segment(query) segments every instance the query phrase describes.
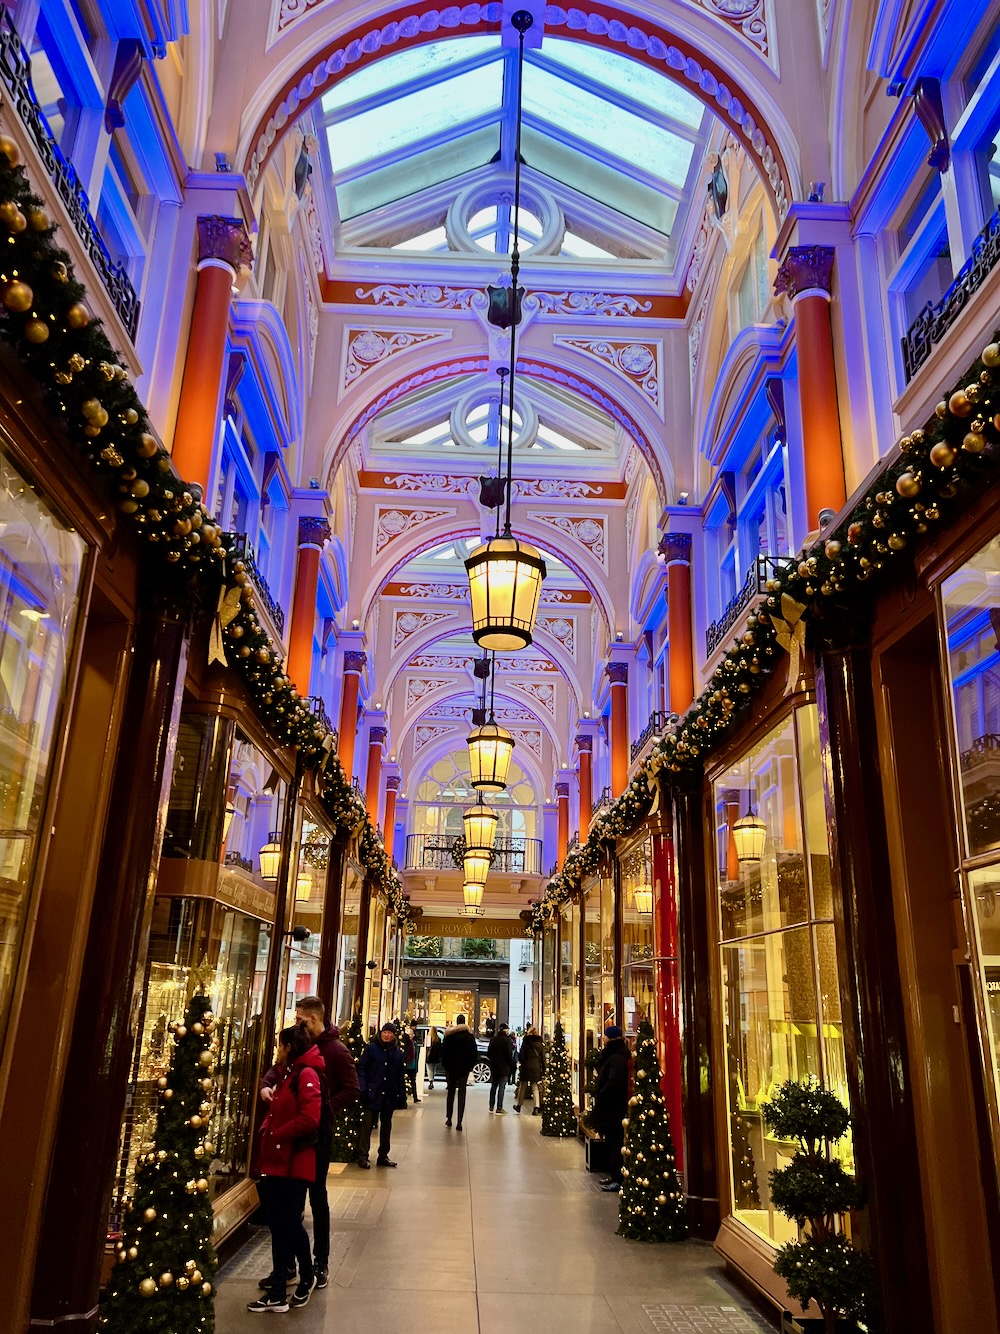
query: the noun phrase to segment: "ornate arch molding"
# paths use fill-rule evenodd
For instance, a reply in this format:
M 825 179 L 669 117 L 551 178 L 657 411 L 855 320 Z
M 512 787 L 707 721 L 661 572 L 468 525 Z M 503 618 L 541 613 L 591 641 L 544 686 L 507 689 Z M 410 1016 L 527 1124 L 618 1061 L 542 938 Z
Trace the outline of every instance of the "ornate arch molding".
M 634 442 L 642 455 L 654 479 L 661 504 L 669 503 L 673 480 L 673 470 L 669 458 L 661 459 L 652 440 L 631 415 L 610 395 L 598 385 L 579 373 L 565 369 L 526 352 L 517 362 L 518 374 L 570 389 L 605 410 Z M 335 448 L 327 475 L 328 490 L 347 452 L 367 424 L 386 409 L 412 391 L 433 383 L 489 370 L 489 359 L 485 356 L 470 356 L 437 363 L 409 375 L 387 388 L 357 414 Z
M 791 142 L 785 126 L 780 137 L 742 81 L 694 43 L 663 24 L 645 18 L 633 25 L 622 21 L 622 10 L 593 2 L 584 9 L 547 5 L 545 13 L 546 29 L 574 39 L 625 52 L 653 68 L 673 75 L 714 112 L 741 142 L 763 178 L 780 224 L 796 191 L 780 141 Z M 240 144 L 238 158 L 252 192 L 284 133 L 300 114 L 340 79 L 386 54 L 438 39 L 499 29 L 502 8 L 496 1 L 439 8 L 425 1 L 386 12 L 378 24 L 366 21 L 330 40 L 285 81 Z M 769 118 L 777 124 L 776 111 Z
M 453 734 L 443 736 L 427 744 L 412 761 L 410 776 L 407 780 L 407 790 L 415 793 L 422 778 L 436 762 L 456 749 L 464 746 L 466 733 L 456 721 L 456 728 Z M 545 793 L 549 788 L 553 775 L 546 776 L 542 762 L 528 748 L 515 746 L 516 761 L 532 781 L 535 791 L 540 824 L 545 802 Z M 415 730 L 423 721 L 421 717 L 417 717 L 400 741 L 400 752 L 411 730 Z M 410 796 L 411 806 L 417 798 Z
M 550 742 L 557 758 L 561 755 L 562 749 L 555 723 L 545 719 L 528 696 L 514 695 L 509 689 L 496 692 L 496 703 L 525 710 L 530 719 L 522 725 L 537 727 Z M 408 712 L 404 711 L 399 731 L 400 740 L 397 750 L 397 754 L 410 732 L 421 721 L 432 723 L 441 720 L 425 716 L 434 709 L 454 699 L 456 694 L 453 689 L 442 687 L 422 699 Z M 471 723 L 462 723 L 456 719 L 455 724 L 458 729 L 471 727 Z M 459 692 L 471 696 L 473 691 Z M 514 722 L 506 725 L 517 727 L 518 723 Z

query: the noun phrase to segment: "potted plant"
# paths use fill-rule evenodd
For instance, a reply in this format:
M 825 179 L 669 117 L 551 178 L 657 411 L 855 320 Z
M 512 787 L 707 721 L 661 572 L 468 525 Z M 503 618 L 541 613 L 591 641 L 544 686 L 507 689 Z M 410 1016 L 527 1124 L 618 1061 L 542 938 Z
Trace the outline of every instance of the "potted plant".
M 773 1206 L 799 1226 L 799 1240 L 786 1243 L 778 1250 L 774 1271 L 785 1281 L 789 1294 L 800 1302 L 804 1313 L 814 1300 L 822 1313 L 824 1334 L 834 1334 L 839 1323 L 863 1318 L 874 1277 L 870 1255 L 854 1247 L 842 1227 L 845 1214 L 862 1203 L 858 1183 L 832 1154 L 832 1147 L 847 1133 L 851 1115 L 836 1096 L 813 1080 L 800 1082 L 789 1080 L 780 1086 L 771 1102 L 762 1106 L 763 1118 L 772 1135 L 798 1145 L 789 1164 L 769 1174 Z

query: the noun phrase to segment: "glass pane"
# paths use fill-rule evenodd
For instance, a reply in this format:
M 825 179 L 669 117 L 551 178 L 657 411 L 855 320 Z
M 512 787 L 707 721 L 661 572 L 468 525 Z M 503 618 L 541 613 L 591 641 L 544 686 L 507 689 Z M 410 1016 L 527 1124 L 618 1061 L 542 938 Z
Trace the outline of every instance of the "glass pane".
M 988 1070 L 987 1078 L 992 1080 L 994 1087 L 994 1105 L 1000 1104 L 1000 913 L 997 908 L 1000 895 L 1000 868 L 993 867 L 970 874 L 969 881 L 978 959 L 977 965 L 986 1017 L 986 1034 Z
M 814 947 L 819 977 L 823 1076 L 824 1085 L 833 1091 L 845 1106 L 850 1106 L 850 1091 L 848 1087 L 835 933 L 833 924 L 821 924 L 814 927 Z M 835 1152 L 848 1170 L 853 1172 L 853 1139 L 850 1132 L 835 1146 Z
M 565 127 L 583 143 L 590 144 L 655 176 L 677 185 L 684 183 L 694 149 L 693 143 L 645 121 L 640 117 L 610 104 L 598 95 L 587 91 L 565 80 L 528 65 L 524 72 L 524 110 L 551 125 Z
M 344 1028 L 349 1022 L 353 1014 L 355 982 L 357 973 L 357 940 L 362 880 L 351 865 L 345 876 L 343 913 L 340 936 L 336 999 L 334 1008 L 338 1023 Z
M 446 229 L 442 226 L 419 234 L 405 241 L 397 242 L 392 248 L 396 250 L 425 251 L 433 251 L 448 250 L 448 245 Z
M 499 36 L 492 35 L 454 39 L 449 41 L 425 44 L 384 57 L 343 79 L 321 99 L 322 110 L 328 113 L 369 97 L 391 90 L 408 81 L 428 75 L 473 58 L 492 48 L 500 50 Z
M 651 187 L 624 176 L 612 166 L 602 164 L 583 152 L 568 146 L 529 126 L 524 126 L 523 149 L 525 161 L 537 171 L 600 203 L 665 235 L 670 234 L 677 208 L 677 202 Z
M 595 80 L 598 85 L 604 85 L 631 98 L 639 103 L 696 129 L 701 125 L 706 108 L 700 101 L 671 79 L 636 60 L 614 54 L 584 42 L 546 37 L 543 48 L 545 57 Z
M 388 104 L 357 115 L 327 128 L 330 159 L 336 172 L 401 149 L 452 127 L 457 127 L 492 109 L 499 110 L 501 89 L 500 64 L 459 75 L 445 84 L 420 89 Z
M 78 591 L 86 545 L 78 534 L 68 529 L 0 452 L 0 1042 L 4 1034 L 19 959 L 36 860 L 68 658 L 76 622 Z
M 561 254 L 581 258 L 614 258 L 611 252 L 597 246 L 572 232 L 567 230 L 564 235 L 561 247 Z
M 458 176 L 477 167 L 486 165 L 499 149 L 499 129 L 492 125 L 471 133 L 465 133 L 425 151 L 412 153 L 403 159 L 379 169 L 369 170 L 357 179 L 336 184 L 338 212 L 342 221 L 348 221 L 382 206 Z
M 806 826 L 806 844 L 813 897 L 812 916 L 817 919 L 832 919 L 833 913 L 829 836 L 821 762 L 818 709 L 812 705 L 797 710 L 795 716 L 798 735 L 799 775 Z

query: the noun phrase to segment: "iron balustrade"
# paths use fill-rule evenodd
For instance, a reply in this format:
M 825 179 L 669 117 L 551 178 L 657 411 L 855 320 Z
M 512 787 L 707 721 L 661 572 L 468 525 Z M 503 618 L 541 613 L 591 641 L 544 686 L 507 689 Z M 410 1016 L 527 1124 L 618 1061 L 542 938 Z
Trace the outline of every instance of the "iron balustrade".
M 246 533 L 225 533 L 222 538 L 233 560 L 242 560 L 256 592 L 261 599 L 279 635 L 283 634 L 285 622 L 285 612 L 273 596 L 265 578 L 258 567 L 253 546 Z
M 57 144 L 35 95 L 31 80 L 31 64 L 7 8 L 0 6 L 0 75 L 19 117 L 35 144 L 46 172 L 66 207 L 73 225 L 84 245 L 130 338 L 134 341 L 139 317 L 140 302 L 124 265 L 113 261 L 89 209 L 89 200 L 73 166 L 64 156 Z
M 974 740 L 971 746 L 960 754 L 960 766 L 963 772 L 986 760 L 997 758 L 1000 753 L 1000 735 L 991 733 L 982 735 Z
M 937 303 L 930 302 L 919 312 L 901 340 L 905 380 L 909 382 L 932 353 L 934 344 L 940 342 L 945 333 L 958 318 L 968 301 L 1000 260 L 1000 209 L 997 209 L 973 242 L 971 254 L 952 283 Z
M 728 604 L 720 617 L 709 626 L 706 632 L 706 656 L 710 657 L 755 597 L 764 593 L 766 583 L 795 562 L 789 557 L 758 556 L 751 566 L 741 589 Z
M 237 868 L 246 872 L 252 875 L 253 869 L 253 865 L 251 860 L 245 858 L 236 851 L 226 852 L 224 861 L 227 867 Z
M 666 725 L 667 714 L 661 711 L 653 711 L 646 725 L 635 740 L 631 743 L 630 752 L 630 760 L 633 764 L 643 749 L 653 736 L 661 734 Z
M 428 870 L 451 871 L 461 867 L 461 856 L 456 864 L 456 849 L 465 845 L 463 839 L 411 833 L 406 840 L 405 869 L 410 870 Z M 541 840 L 520 836 L 496 837 L 493 850 L 494 858 L 491 868 L 496 873 L 541 875 L 542 845 Z
M 610 807 L 612 803 L 611 789 L 610 786 L 605 786 L 597 803 L 592 812 L 592 816 L 595 817 L 603 810 Z
M 335 731 L 325 707 L 325 702 L 321 696 L 309 696 L 307 699 L 314 717 L 318 720 L 326 735 Z

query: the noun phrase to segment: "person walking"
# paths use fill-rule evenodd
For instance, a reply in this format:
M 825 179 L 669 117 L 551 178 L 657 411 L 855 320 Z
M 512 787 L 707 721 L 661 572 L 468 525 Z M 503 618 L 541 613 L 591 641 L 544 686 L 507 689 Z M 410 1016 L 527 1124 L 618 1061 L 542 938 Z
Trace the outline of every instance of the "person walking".
M 358 1071 L 364 1115 L 360 1130 L 357 1166 L 368 1170 L 371 1137 L 375 1124 L 379 1125 L 379 1140 L 376 1166 L 393 1168 L 398 1165 L 389 1158 L 392 1120 L 395 1109 L 406 1109 L 407 1103 L 403 1056 L 398 1044 L 394 1025 L 388 1021 L 382 1025 L 379 1035 L 369 1042 L 358 1063 Z
M 457 1115 L 456 1130 L 462 1131 L 466 1099 L 468 1078 L 478 1059 L 478 1050 L 474 1035 L 463 1014 L 459 1014 L 453 1027 L 446 1030 L 442 1043 L 441 1060 L 445 1073 L 447 1086 L 446 1127 L 451 1128 L 456 1095 L 457 1091 Z
M 610 1024 L 604 1031 L 603 1047 L 598 1062 L 593 1105 L 590 1116 L 591 1126 L 600 1133 L 607 1146 L 609 1175 L 601 1184 L 601 1189 L 609 1193 L 618 1191 L 621 1187 L 622 1153 L 625 1133 L 623 1123 L 628 1111 L 630 1052 L 620 1027 Z
M 544 1072 L 544 1053 L 543 1042 L 536 1027 L 531 1025 L 522 1038 L 518 1064 L 519 1081 L 516 1088 L 514 1108 L 515 1112 L 520 1113 L 522 1102 L 530 1095 L 533 1101 L 533 1115 L 541 1115 L 540 1085 Z
M 418 1059 L 418 1052 L 416 1047 L 414 1030 L 412 1025 L 407 1025 L 401 1037 L 406 1085 L 415 1104 L 421 1101 L 418 1095 L 416 1082 Z
M 504 1112 L 503 1099 L 513 1060 L 513 1046 L 507 1024 L 501 1023 L 497 1032 L 491 1039 L 487 1051 L 487 1059 L 489 1063 L 491 1080 L 489 1110 L 500 1114 Z
M 511 1043 L 512 1051 L 512 1056 L 511 1067 L 508 1080 L 510 1085 L 516 1085 L 517 1080 L 518 1050 L 519 1036 L 515 1030 L 511 1030 L 507 1033 Z
M 442 1043 L 437 1026 L 431 1026 L 428 1031 L 425 1076 L 429 1079 L 428 1089 L 433 1091 L 435 1078 L 441 1075 L 441 1055 Z
M 282 1031 L 279 1037 L 279 1062 L 282 1068 L 281 1082 L 274 1086 L 260 1134 L 257 1165 L 265 1184 L 263 1201 L 271 1237 L 272 1265 L 269 1287 L 246 1308 L 253 1313 L 272 1311 L 282 1313 L 307 1304 L 316 1283 L 309 1238 L 302 1221 L 307 1191 L 316 1178 L 316 1138 L 319 1130 L 323 1098 L 320 1076 L 324 1060 L 303 1022 Z M 290 1300 L 287 1295 L 287 1276 L 298 1265 L 299 1281 Z

